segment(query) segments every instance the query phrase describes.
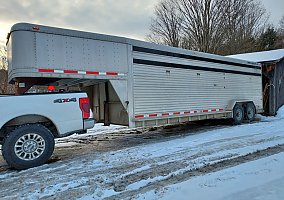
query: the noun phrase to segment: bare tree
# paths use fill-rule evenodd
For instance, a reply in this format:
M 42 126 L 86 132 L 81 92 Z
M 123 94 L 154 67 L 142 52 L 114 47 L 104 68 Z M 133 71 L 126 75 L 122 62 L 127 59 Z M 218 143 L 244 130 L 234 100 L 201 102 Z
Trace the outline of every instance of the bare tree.
M 152 36 L 155 35 L 155 40 L 162 41 L 161 43 L 167 44 L 173 46 L 180 46 L 184 48 L 211 53 L 226 54 L 230 54 L 251 51 L 256 49 L 256 38 L 264 29 L 266 22 L 265 10 L 257 0 L 177 0 L 175 4 L 172 0 L 162 0 L 157 6 L 154 14 L 155 16 L 154 20 L 151 25 L 150 31 Z M 174 32 L 178 37 L 178 44 L 172 42 L 172 30 L 176 30 Z M 172 26 L 173 23 L 179 26 Z
M 183 19 L 178 11 L 177 6 L 175 0 L 162 0 L 155 8 L 154 14 L 155 16 L 156 17 L 152 18 L 152 22 L 150 28 L 151 34 L 148 35 L 146 39 L 151 42 L 164 44 L 176 47 L 180 46 L 182 41 L 181 32 L 181 23 Z
M 15 86 L 11 84 L 8 83 L 8 70 L 7 53 L 7 49 L 4 47 L 0 47 L 0 59 L 1 57 L 0 64 L 0 94 L 14 94 L 15 92 Z
M 280 31 L 284 33 L 284 15 L 283 15 L 279 23 L 279 27 Z
M 223 14 L 222 0 L 179 0 L 179 10 L 185 20 L 182 22 L 183 28 L 183 32 L 186 38 L 190 41 L 190 45 L 189 49 L 197 50 L 199 51 L 215 53 L 218 47 L 218 44 L 221 42 L 223 33 L 221 31 L 224 25 L 223 22 Z
M 0 69 L 0 94 L 6 94 L 7 86 L 7 71 L 3 69 Z
M 4 69 L 7 70 L 8 66 L 7 57 L 7 51 L 6 47 L 1 47 L 0 45 L 0 69 Z
M 252 0 L 225 0 L 225 10 L 224 14 L 225 18 L 225 28 L 224 26 L 225 35 L 222 46 L 218 53 L 221 54 L 230 54 L 248 52 L 252 51 L 257 50 L 257 39 L 265 29 L 268 17 L 266 16 L 266 12 L 259 2 Z
M 278 35 L 276 43 L 276 48 L 284 48 L 284 15 L 283 15 L 279 23 L 279 27 L 277 31 L 277 35 Z
M 8 81 L 8 71 L 4 69 L 0 69 L 0 95 L 3 94 L 15 94 L 15 85 L 9 84 Z

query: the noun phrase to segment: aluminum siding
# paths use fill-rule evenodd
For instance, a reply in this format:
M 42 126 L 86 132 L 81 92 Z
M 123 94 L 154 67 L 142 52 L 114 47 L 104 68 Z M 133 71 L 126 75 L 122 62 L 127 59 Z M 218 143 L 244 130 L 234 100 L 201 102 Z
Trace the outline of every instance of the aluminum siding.
M 128 69 L 127 68 L 127 45 L 118 43 L 102 41 L 58 35 L 42 33 L 37 33 L 36 38 L 37 66 L 43 68 L 54 69 L 68 69 L 72 70 L 93 71 L 100 71 L 104 72 L 111 71 L 126 73 Z
M 18 77 L 43 77 L 66 78 L 87 78 L 106 79 L 114 79 L 127 78 L 125 76 L 128 72 L 128 64 L 127 59 L 128 53 L 127 44 L 89 39 L 72 37 L 68 36 L 37 32 L 27 31 L 16 31 L 11 34 L 9 43 L 10 47 L 8 50 L 9 54 L 9 81 Z M 60 70 L 69 70 L 80 71 L 76 74 L 66 73 L 59 73 Z M 123 75 L 115 76 L 107 76 L 102 74 L 114 72 Z M 40 69 L 51 70 L 56 70 L 52 73 L 41 73 Z M 89 71 L 92 72 L 100 72 L 100 75 L 89 75 L 85 73 Z
M 227 108 L 231 100 L 252 100 L 256 105 L 257 109 L 262 109 L 262 99 L 261 76 L 256 76 L 217 72 L 206 71 L 200 70 L 184 69 L 169 67 L 138 64 L 134 63 L 133 67 L 134 81 L 134 95 L 135 115 L 168 112 L 173 112 L 198 109 Z M 133 59 L 142 59 L 150 61 L 160 61 L 168 63 L 176 63 L 188 65 L 195 65 L 203 67 L 226 69 L 248 72 L 261 73 L 261 69 L 255 69 L 239 67 L 199 61 L 195 61 L 184 59 L 138 52 L 133 52 Z

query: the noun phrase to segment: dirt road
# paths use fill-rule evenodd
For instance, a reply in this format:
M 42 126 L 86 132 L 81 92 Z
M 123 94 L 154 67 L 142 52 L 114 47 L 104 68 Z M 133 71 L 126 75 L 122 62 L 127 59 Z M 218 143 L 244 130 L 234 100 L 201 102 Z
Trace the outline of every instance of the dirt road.
M 114 130 L 114 133 L 99 134 L 93 135 L 78 135 L 74 137 L 73 136 L 66 138 L 57 139 L 55 151 L 49 163 L 55 162 L 60 160 L 64 160 L 91 153 L 93 154 L 112 151 L 131 147 L 136 146 L 142 144 L 149 144 L 153 142 L 158 142 L 163 141 L 170 140 L 174 138 L 184 137 L 188 135 L 197 134 L 202 132 L 225 127 L 231 125 L 229 121 L 216 120 L 214 121 L 206 121 L 201 124 L 191 123 L 157 128 L 143 129 L 135 129 L 131 130 L 123 128 L 120 130 Z M 0 156 L 0 172 L 8 170 L 8 167 L 2 156 Z M 90 134 L 92 131 L 89 131 Z
M 51 163 L 32 169 L 21 171 L 8 171 L 2 161 L 2 171 L 0 175 L 0 198 L 13 199 L 18 198 L 41 199 L 128 199 L 139 198 L 140 194 L 153 190 L 161 192 L 166 186 L 187 180 L 192 177 L 229 167 L 284 151 L 284 124 L 282 120 L 271 122 L 264 122 L 233 127 L 227 124 L 221 124 L 217 126 L 199 126 L 195 125 L 179 126 L 174 128 L 142 132 L 138 131 L 125 131 L 118 133 L 66 139 L 57 141 L 59 147 L 57 147 Z M 62 142 L 74 144 L 70 147 L 62 146 Z

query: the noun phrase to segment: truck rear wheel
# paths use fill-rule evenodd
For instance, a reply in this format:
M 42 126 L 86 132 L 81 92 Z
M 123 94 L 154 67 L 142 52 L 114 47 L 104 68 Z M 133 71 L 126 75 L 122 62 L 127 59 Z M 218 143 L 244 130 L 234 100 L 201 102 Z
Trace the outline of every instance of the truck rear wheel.
M 29 125 L 24 125 L 17 128 L 7 135 L 7 136 L 4 140 L 2 148 L 2 154 L 9 166 L 15 169 L 25 169 L 38 166 L 44 164 L 51 156 L 53 152 L 54 148 L 54 138 L 52 134 L 49 129 L 42 125 L 38 124 L 27 124 Z
M 233 113 L 233 123 L 236 125 L 238 125 L 242 123 L 244 119 L 244 108 L 241 106 L 243 105 L 237 104 L 234 106 Z

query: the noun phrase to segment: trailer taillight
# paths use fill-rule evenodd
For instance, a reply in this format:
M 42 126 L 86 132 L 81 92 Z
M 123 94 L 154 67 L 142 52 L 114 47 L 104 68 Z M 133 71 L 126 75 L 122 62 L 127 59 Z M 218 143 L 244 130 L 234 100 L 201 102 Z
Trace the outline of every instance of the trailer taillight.
M 88 119 L 90 116 L 90 105 L 89 98 L 85 97 L 86 98 L 79 98 L 79 102 L 81 111 L 82 111 L 83 119 Z
M 37 26 L 35 26 L 31 28 L 33 29 L 31 30 L 39 31 L 41 29 Z
M 47 90 L 48 88 L 48 91 L 55 91 L 55 86 L 48 86 Z

